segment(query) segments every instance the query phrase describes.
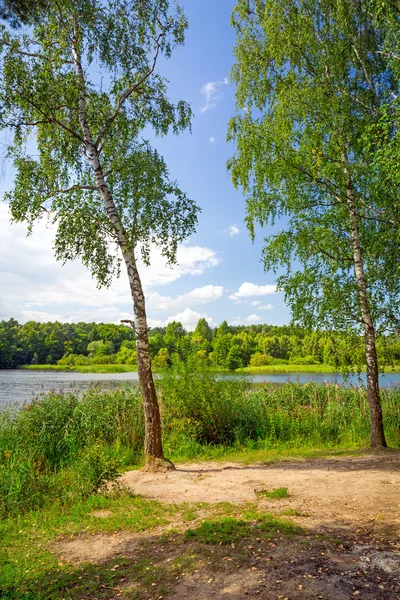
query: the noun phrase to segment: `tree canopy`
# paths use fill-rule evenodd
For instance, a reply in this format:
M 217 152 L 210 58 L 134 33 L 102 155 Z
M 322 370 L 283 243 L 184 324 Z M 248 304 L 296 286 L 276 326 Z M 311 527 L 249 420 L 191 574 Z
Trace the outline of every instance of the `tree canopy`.
M 30 30 L 25 32 L 10 32 L 6 26 L 1 27 L 0 67 L 1 71 L 0 96 L 3 111 L 0 117 L 1 128 L 13 131 L 8 153 L 16 170 L 14 187 L 6 196 L 14 220 L 27 222 L 29 229 L 45 215 L 56 228 L 54 247 L 56 257 L 63 261 L 79 258 L 101 285 L 109 285 L 114 275 L 119 275 L 122 261 L 127 274 L 134 310 L 139 377 L 146 416 L 146 453 L 150 462 L 163 459 L 159 410 L 151 371 L 144 292 L 138 268 L 139 257 L 149 265 L 153 246 L 158 246 L 167 263 L 176 263 L 177 246 L 194 231 L 199 209 L 170 177 L 165 161 L 147 139 L 149 131 L 160 137 L 171 131 L 178 134 L 189 126 L 192 113 L 186 101 L 170 102 L 167 93 L 167 83 L 158 70 L 159 57 L 169 58 L 174 48 L 183 43 L 187 22 L 183 12 L 176 3 L 172 11 L 167 0 L 107 0 L 61 0 L 50 4 Z
M 372 420 L 376 408 L 377 445 L 385 445 L 380 413 L 375 337 L 377 330 L 386 331 L 398 326 L 395 308 L 400 300 L 400 265 L 398 184 L 383 176 L 378 163 L 371 160 L 376 148 L 371 133 L 379 118 L 397 101 L 398 81 L 383 53 L 386 38 L 383 24 L 378 27 L 365 4 L 344 0 L 338 2 L 310 0 L 276 2 L 272 0 L 238 0 L 231 19 L 238 35 L 232 77 L 237 86 L 236 94 L 238 113 L 230 122 L 229 138 L 235 141 L 237 152 L 229 163 L 234 184 L 242 186 L 247 197 L 247 223 L 253 236 L 255 223 L 270 227 L 278 223 L 280 230 L 267 236 L 263 256 L 265 269 L 284 270 L 277 279 L 296 322 L 309 326 L 364 332 L 369 370 L 368 380 Z

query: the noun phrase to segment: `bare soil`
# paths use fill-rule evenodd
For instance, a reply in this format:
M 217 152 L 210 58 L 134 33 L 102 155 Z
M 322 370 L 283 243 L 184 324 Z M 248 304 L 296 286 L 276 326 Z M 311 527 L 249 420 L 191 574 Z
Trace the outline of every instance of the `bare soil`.
M 170 527 L 139 534 L 121 532 L 114 535 L 93 535 L 58 541 L 53 550 L 61 557 L 72 562 L 113 563 L 117 561 L 126 566 L 148 559 L 156 579 L 150 583 L 144 578 L 132 579 L 123 577 L 108 597 L 150 600 L 160 599 L 191 600 L 261 598 L 265 600 L 346 600 L 357 598 L 364 600 L 400 600 L 400 453 L 390 452 L 384 454 L 250 465 L 213 463 L 186 464 L 166 473 L 126 472 L 121 479 L 122 483 L 142 496 L 168 503 L 193 503 L 199 512 L 193 522 L 177 522 L 172 533 Z M 210 544 L 185 538 L 184 532 L 188 527 L 195 529 L 206 519 L 211 519 L 203 502 L 212 505 L 220 502 L 231 503 L 233 516 L 237 507 L 251 502 L 258 510 L 276 514 L 291 514 L 290 520 L 303 528 L 303 534 L 288 537 L 279 531 L 266 536 L 254 523 L 251 532 L 232 544 Z M 258 492 L 281 487 L 288 488 L 289 498 L 268 499 Z

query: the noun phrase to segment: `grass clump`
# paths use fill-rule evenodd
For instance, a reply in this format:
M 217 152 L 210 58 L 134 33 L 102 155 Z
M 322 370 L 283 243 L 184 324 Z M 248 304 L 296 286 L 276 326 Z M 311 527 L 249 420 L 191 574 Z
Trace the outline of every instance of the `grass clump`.
M 281 487 L 279 488 L 275 488 L 271 490 L 260 490 L 256 492 L 257 497 L 265 497 L 271 499 L 278 499 L 287 498 L 289 497 L 288 488 L 286 487 Z
M 288 508 L 283 511 L 280 513 L 284 516 L 303 517 L 308 517 L 311 515 L 308 513 L 306 513 L 294 508 Z

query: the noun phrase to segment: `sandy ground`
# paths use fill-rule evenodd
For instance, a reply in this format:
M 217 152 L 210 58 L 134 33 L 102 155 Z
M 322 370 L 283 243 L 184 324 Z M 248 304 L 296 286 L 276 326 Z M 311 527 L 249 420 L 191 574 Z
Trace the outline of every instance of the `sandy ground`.
M 150 474 L 134 471 L 126 472 L 120 480 L 138 494 L 167 503 L 198 502 L 216 503 L 223 502 L 238 504 L 256 500 L 258 491 L 284 487 L 288 488 L 289 498 L 282 500 L 263 500 L 264 510 L 290 507 L 310 514 L 307 523 L 316 526 L 334 527 L 340 525 L 372 522 L 377 520 L 400 528 L 400 452 L 383 455 L 290 461 L 264 465 L 258 464 L 247 466 L 231 463 L 200 463 L 179 466 L 176 471 L 159 474 Z
M 177 524 L 176 534 L 169 535 L 163 528 L 140 534 L 125 531 L 112 534 L 83 535 L 58 541 L 52 549 L 61 559 L 76 563 L 118 564 L 110 570 L 140 563 L 144 559 L 150 559 L 151 570 L 160 574 L 156 582 L 147 587 L 144 582 L 123 577 L 107 598 L 154 600 L 160 598 L 175 600 L 242 600 L 248 598 L 259 598 L 266 600 L 400 600 L 400 452 L 379 455 L 291 461 L 247 466 L 230 463 L 203 463 L 182 465 L 175 471 L 162 474 L 151 474 L 135 471 L 125 473 L 120 480 L 137 494 L 168 503 L 212 503 L 227 502 L 237 505 L 249 502 L 256 503 L 258 509 L 279 515 L 290 508 L 297 512 L 291 520 L 305 529 L 303 536 L 288 538 L 279 534 L 272 539 L 254 535 L 235 544 L 212 545 L 184 540 L 183 532 L 188 527 L 198 527 L 201 521 Z M 256 493 L 280 487 L 288 488 L 289 498 L 269 500 Z M 95 518 L 108 518 L 108 511 L 101 511 Z M 190 570 L 185 570 L 184 565 L 189 558 L 192 563 Z M 182 568 L 171 566 L 182 559 Z

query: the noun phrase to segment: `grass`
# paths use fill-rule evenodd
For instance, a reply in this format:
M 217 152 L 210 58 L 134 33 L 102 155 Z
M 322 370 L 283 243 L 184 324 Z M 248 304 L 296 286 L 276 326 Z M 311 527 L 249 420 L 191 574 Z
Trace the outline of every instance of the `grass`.
M 46 364 L 42 365 L 26 365 L 20 368 L 28 370 L 33 370 L 62 371 L 66 371 L 84 373 L 116 373 L 137 372 L 137 365 L 128 365 L 124 364 L 120 365 L 116 364 L 107 364 L 103 365 L 99 364 L 89 365 L 49 365 Z
M 85 565 L 75 565 L 57 557 L 51 550 L 51 545 L 56 539 L 66 536 L 70 538 L 76 535 L 96 533 L 113 534 L 122 530 L 134 533 L 144 532 L 169 523 L 180 509 L 175 506 L 170 506 L 121 493 L 112 499 L 99 494 L 68 507 L 55 506 L 39 511 L 34 511 L 25 516 L 0 522 L 0 594 L 2 598 L 19 598 L 23 597 L 56 599 L 61 598 L 80 598 L 86 593 L 97 593 L 96 598 L 105 597 L 103 586 L 110 585 L 121 577 L 121 572 L 111 572 L 112 564 L 106 567 Z M 92 516 L 93 510 L 110 509 L 111 516 L 104 519 L 97 519 Z
M 275 488 L 271 490 L 260 490 L 256 492 L 257 497 L 261 498 L 262 497 L 268 498 L 271 499 L 280 499 L 287 498 L 289 497 L 288 488 L 286 487 L 281 487 L 279 488 Z
M 2 599 L 15 600 L 23 598 L 53 600 L 69 599 L 74 600 L 91 597 L 102 599 L 110 598 L 110 592 L 121 593 L 123 598 L 141 599 L 166 595 L 177 579 L 202 567 L 207 555 L 207 563 L 213 568 L 220 568 L 220 560 L 229 552 L 248 555 L 248 542 L 257 539 L 258 546 L 279 534 L 285 536 L 302 535 L 302 529 L 292 522 L 258 510 L 257 505 L 249 504 L 234 506 L 228 504 L 188 506 L 169 505 L 121 492 L 110 496 L 96 495 L 69 506 L 55 506 L 12 519 L 0 520 L 0 592 Z M 89 541 L 92 534 L 109 535 L 111 543 L 117 532 L 142 536 L 133 557 L 123 551 L 117 558 L 110 557 L 98 564 L 68 562 L 68 556 L 53 551 L 53 544 L 61 539 L 70 540 L 86 535 Z M 203 522 L 187 523 L 187 510 L 202 510 Z M 107 518 L 97 518 L 92 515 L 96 510 L 108 510 Z M 232 546 L 218 558 L 218 549 L 228 544 Z M 170 553 L 171 559 L 165 561 L 166 553 Z
M 241 538 L 250 535 L 251 531 L 249 523 L 242 520 L 235 519 L 231 517 L 226 517 L 218 521 L 206 520 L 197 529 L 188 529 L 185 534 L 185 538 L 189 540 L 196 540 L 203 543 L 210 544 L 230 544 L 236 542 Z

